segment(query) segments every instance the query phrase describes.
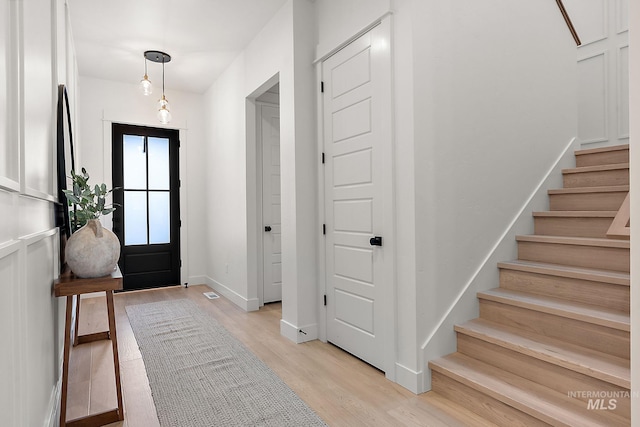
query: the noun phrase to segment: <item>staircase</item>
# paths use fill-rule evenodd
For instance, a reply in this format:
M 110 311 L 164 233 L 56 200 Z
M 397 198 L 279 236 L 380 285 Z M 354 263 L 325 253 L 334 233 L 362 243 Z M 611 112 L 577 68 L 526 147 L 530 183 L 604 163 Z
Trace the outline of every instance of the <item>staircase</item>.
M 549 190 L 550 212 L 534 212 L 535 235 L 517 237 L 518 260 L 499 263 L 500 281 L 498 288 L 479 293 L 480 317 L 455 327 L 457 335 L 457 352 L 428 363 L 432 373 L 432 391 L 474 412 L 485 420 L 500 426 L 630 426 L 630 403 L 628 393 L 630 389 L 630 241 L 607 238 L 607 231 L 629 191 L 629 148 L 624 146 L 576 151 L 576 168 L 563 171 L 564 189 Z

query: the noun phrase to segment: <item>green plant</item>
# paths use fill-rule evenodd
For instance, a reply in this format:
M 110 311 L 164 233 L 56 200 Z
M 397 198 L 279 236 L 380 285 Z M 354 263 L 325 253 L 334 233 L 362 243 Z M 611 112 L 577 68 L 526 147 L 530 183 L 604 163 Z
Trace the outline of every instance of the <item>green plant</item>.
M 106 215 L 112 212 L 116 209 L 116 204 L 106 205 L 106 196 L 114 190 L 107 190 L 106 184 L 96 185 L 93 188 L 88 184 L 89 176 L 85 168 L 82 168 L 82 174 L 76 174 L 72 169 L 71 174 L 73 185 L 73 190 L 63 190 L 66 196 L 69 206 L 74 208 L 70 211 L 71 227 L 73 232 L 85 225 L 90 219 L 98 219 L 101 215 Z

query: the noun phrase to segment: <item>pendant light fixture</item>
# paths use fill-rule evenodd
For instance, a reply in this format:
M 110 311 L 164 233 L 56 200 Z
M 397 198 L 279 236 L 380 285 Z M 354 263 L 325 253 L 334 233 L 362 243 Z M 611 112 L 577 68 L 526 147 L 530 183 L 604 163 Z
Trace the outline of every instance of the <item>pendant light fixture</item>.
M 171 121 L 171 116 L 169 104 L 164 92 L 165 80 L 165 63 L 170 62 L 172 57 L 168 54 L 160 51 L 146 51 L 144 54 L 145 59 L 158 63 L 162 63 L 162 96 L 158 103 L 158 109 L 157 116 L 160 123 L 167 124 Z
M 165 74 L 164 65 L 164 61 L 162 64 L 163 73 L 162 84 L 162 98 L 158 102 L 158 111 L 157 116 L 159 121 L 163 124 L 168 124 L 171 119 L 171 115 L 170 111 L 169 104 L 165 96 L 164 90 Z
M 145 58 L 144 62 L 145 64 L 145 73 L 143 78 L 140 82 L 140 89 L 143 94 L 143 95 L 147 96 L 151 94 L 152 94 L 153 89 L 152 84 L 148 77 L 147 72 L 147 64 L 146 51 L 144 56 Z

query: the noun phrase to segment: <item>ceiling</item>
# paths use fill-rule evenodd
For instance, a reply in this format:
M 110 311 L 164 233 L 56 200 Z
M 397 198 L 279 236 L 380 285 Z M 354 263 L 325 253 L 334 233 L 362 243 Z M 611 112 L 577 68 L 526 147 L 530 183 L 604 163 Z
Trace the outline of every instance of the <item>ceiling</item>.
M 130 83 L 141 81 L 144 74 L 143 52 L 147 50 L 158 50 L 168 53 L 173 58 L 165 66 L 165 88 L 202 94 L 228 66 L 287 0 L 67 0 L 70 10 L 71 24 L 80 75 Z M 148 76 L 156 88 L 162 85 L 162 65 L 148 61 Z

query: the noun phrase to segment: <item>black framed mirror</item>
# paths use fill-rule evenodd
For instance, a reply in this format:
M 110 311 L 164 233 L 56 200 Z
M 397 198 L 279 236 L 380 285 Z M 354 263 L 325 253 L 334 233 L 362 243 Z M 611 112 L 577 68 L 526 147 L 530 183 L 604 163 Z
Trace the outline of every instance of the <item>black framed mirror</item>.
M 58 192 L 58 202 L 55 209 L 56 225 L 60 230 L 60 265 L 62 271 L 65 261 L 65 252 L 66 242 L 71 234 L 71 227 L 69 211 L 67 199 L 63 190 L 67 190 L 67 180 L 71 170 L 75 170 L 75 164 L 73 138 L 71 110 L 70 112 L 68 93 L 64 84 L 59 84 L 58 89 L 57 114 L 57 170 Z M 68 165 L 72 167 L 67 171 Z

